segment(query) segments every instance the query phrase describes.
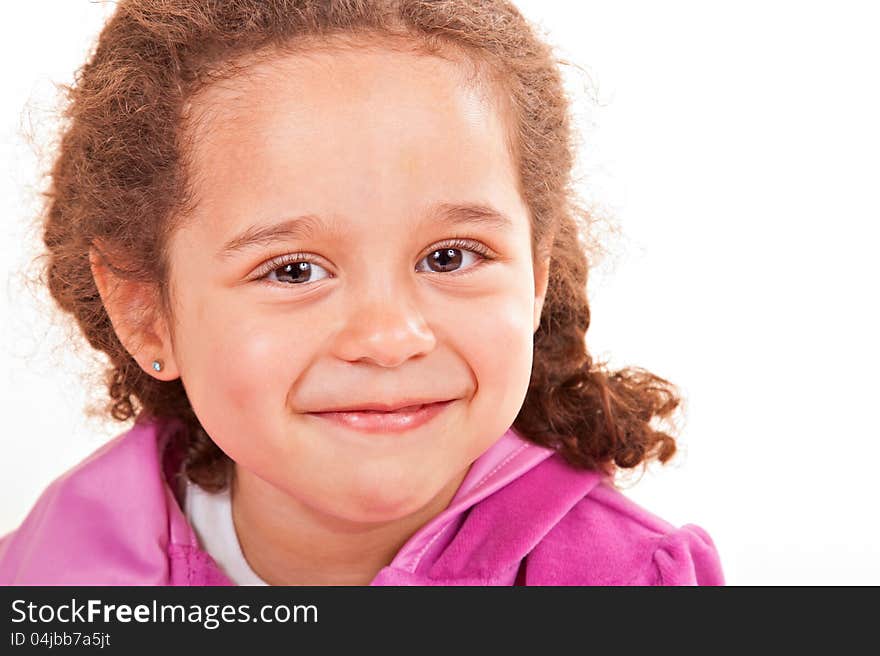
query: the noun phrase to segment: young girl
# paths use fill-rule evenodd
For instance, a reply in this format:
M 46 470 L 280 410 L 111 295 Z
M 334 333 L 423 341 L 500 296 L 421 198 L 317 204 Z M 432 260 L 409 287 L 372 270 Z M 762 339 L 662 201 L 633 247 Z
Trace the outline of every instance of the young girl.
M 108 412 L 134 425 L 48 486 L 20 527 L 0 540 L 0 582 L 5 584 L 628 585 L 724 584 L 719 557 L 710 536 L 696 525 L 673 526 L 627 499 L 613 484 L 614 471 L 672 457 L 676 441 L 651 423 L 669 418 L 680 402 L 672 384 L 638 368 L 611 373 L 594 364 L 584 344 L 590 316 L 586 294 L 588 217 L 570 186 L 575 144 L 566 96 L 552 51 L 507 0 L 239 0 L 212 4 L 196 0 L 121 0 L 73 85 L 45 212 L 46 282 L 60 306 L 75 317 L 90 344 L 110 356 Z

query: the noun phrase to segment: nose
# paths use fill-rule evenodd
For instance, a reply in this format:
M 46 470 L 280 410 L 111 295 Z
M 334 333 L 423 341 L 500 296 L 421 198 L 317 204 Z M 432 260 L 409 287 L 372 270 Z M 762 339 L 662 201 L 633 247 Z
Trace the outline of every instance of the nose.
M 411 290 L 406 290 L 404 284 L 391 284 L 385 280 L 374 284 L 357 286 L 352 292 L 348 305 L 345 322 L 336 341 L 337 356 L 349 362 L 368 361 L 380 366 L 391 368 L 399 366 L 411 358 L 428 353 L 435 348 L 436 338 Z

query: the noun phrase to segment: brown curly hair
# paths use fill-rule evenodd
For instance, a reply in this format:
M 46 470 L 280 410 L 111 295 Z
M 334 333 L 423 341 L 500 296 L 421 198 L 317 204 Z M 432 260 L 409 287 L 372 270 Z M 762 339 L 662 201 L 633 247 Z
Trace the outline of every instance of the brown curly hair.
M 162 0 L 120 0 L 88 59 L 65 90 L 64 126 L 45 197 L 43 236 L 46 262 L 42 274 L 57 305 L 74 316 L 90 345 L 108 355 L 109 414 L 117 420 L 172 416 L 185 421 L 186 477 L 211 491 L 226 485 L 230 460 L 207 436 L 192 409 L 181 380 L 159 381 L 144 371 L 120 342 L 102 303 L 90 268 L 89 251 L 97 248 L 115 275 L 155 286 L 156 307 L 142 308 L 144 322 L 157 311 L 169 316 L 167 242 L 191 206 L 193 191 L 187 173 L 186 106 L 197 92 L 219 79 L 237 74 L 256 58 L 328 45 L 332 38 L 351 48 L 366 44 L 440 56 L 457 53 L 459 61 L 485 73 L 509 105 L 509 147 L 519 174 L 520 192 L 531 214 L 533 259 L 550 257 L 549 282 L 539 328 L 535 335 L 531 381 L 513 428 L 533 442 L 556 449 L 571 465 L 613 473 L 616 468 L 633 468 L 655 457 L 663 464 L 677 452 L 674 438 L 651 425 L 654 420 L 668 420 L 681 401 L 671 383 L 638 367 L 612 372 L 591 358 L 584 338 L 591 321 L 587 292 L 592 215 L 574 193 L 572 176 L 576 147 L 568 99 L 554 52 L 509 0 Z

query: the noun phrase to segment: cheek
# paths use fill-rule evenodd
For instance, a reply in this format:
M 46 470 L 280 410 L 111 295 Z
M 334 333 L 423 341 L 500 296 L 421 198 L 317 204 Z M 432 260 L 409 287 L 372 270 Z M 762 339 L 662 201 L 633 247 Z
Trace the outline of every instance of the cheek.
M 484 300 L 478 314 L 468 319 L 464 334 L 466 355 L 477 381 L 479 394 L 484 402 L 489 401 L 505 414 L 512 412 L 514 419 L 525 397 L 531 373 L 533 350 L 532 315 L 532 302 L 525 293 L 502 295 Z
M 271 402 L 271 394 L 283 394 L 282 386 L 285 382 L 282 376 L 290 349 L 284 349 L 272 333 L 258 329 L 242 330 L 239 325 L 218 337 L 218 345 L 222 347 L 215 358 L 207 364 L 207 371 L 215 371 L 214 381 L 221 389 L 226 402 L 242 411 L 257 404 Z
M 307 334 L 292 334 L 289 325 L 278 319 L 261 321 L 250 309 L 251 317 L 242 319 L 248 313 L 231 311 L 227 303 L 211 312 L 204 312 L 197 328 L 191 327 L 186 337 L 187 363 L 182 375 L 187 392 L 196 413 L 205 428 L 220 444 L 224 437 L 244 434 L 255 429 L 274 431 L 274 427 L 267 424 L 282 415 L 290 388 L 304 368 L 311 348 Z

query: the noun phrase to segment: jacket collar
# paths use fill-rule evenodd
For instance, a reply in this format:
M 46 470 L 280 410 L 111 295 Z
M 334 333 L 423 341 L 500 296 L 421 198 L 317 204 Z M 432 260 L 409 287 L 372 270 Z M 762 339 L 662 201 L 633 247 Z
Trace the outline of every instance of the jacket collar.
M 532 550 L 586 494 L 603 480 L 598 472 L 575 469 L 557 455 L 540 459 L 535 465 L 506 483 L 499 482 L 497 490 L 479 497 L 481 503 L 470 507 L 448 544 L 432 563 L 407 567 L 396 558 L 389 566 L 381 570 L 371 585 L 513 585 L 521 562 Z

